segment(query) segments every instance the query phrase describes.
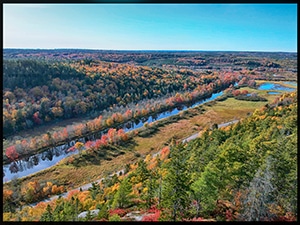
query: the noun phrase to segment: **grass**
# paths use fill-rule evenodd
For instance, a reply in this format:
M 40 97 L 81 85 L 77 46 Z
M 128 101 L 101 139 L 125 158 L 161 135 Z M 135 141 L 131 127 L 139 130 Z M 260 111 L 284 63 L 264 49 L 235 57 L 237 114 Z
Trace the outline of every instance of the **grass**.
M 112 153 L 107 152 L 108 157 L 112 160 L 106 160 L 100 157 L 93 159 L 89 159 L 85 157 L 85 162 L 82 167 L 77 167 L 71 164 L 66 165 L 66 161 L 69 160 L 69 157 L 63 160 L 56 165 L 43 171 L 37 173 L 33 175 L 20 179 L 23 187 L 30 181 L 36 180 L 42 182 L 52 180 L 56 181 L 59 185 L 66 185 L 67 188 L 75 188 L 106 176 L 114 172 L 124 168 L 126 164 L 135 162 L 148 154 L 156 153 L 169 143 L 171 139 L 181 140 L 212 125 L 246 117 L 256 109 L 264 106 L 267 102 L 240 101 L 233 98 L 229 98 L 224 101 L 219 102 L 215 101 L 182 112 L 174 118 L 169 118 L 169 122 L 165 120 L 159 124 L 149 124 L 150 127 L 154 125 L 156 131 L 151 133 L 151 135 L 146 137 L 135 136 L 129 145 L 117 147 L 117 150 L 110 150 Z M 256 92 L 261 96 L 267 98 L 269 102 L 275 99 L 279 95 L 269 95 L 266 91 L 262 91 L 245 87 L 240 90 L 246 89 L 250 92 Z M 118 152 L 122 154 L 111 154 Z M 171 120 L 176 122 L 169 123 Z M 92 160 L 92 162 L 87 162 L 88 160 Z M 4 187 L 8 185 L 4 183 Z
M 201 115 L 197 115 L 190 119 L 182 119 L 176 122 L 159 127 L 158 131 L 149 137 L 140 137 L 138 136 L 134 137 L 135 145 L 131 145 L 124 149 L 125 154 L 114 157 L 109 161 L 99 158 L 98 163 L 99 164 L 83 162 L 81 167 L 77 167 L 71 164 L 66 165 L 66 162 L 71 158 L 69 157 L 63 160 L 53 167 L 52 167 L 28 177 L 22 178 L 22 185 L 26 185 L 30 181 L 36 180 L 40 182 L 44 182 L 50 180 L 55 180 L 60 185 L 64 185 L 70 188 L 75 188 L 82 185 L 105 176 L 113 172 L 124 168 L 127 163 L 133 163 L 137 160 L 136 153 L 139 153 L 143 157 L 149 154 L 158 152 L 163 147 L 173 138 L 182 139 L 200 130 L 204 125 L 202 127 L 198 125 L 202 121 L 210 121 L 221 117 L 215 115 L 209 120 L 208 118 L 212 116 L 211 110 Z M 85 158 L 83 153 L 81 159 Z

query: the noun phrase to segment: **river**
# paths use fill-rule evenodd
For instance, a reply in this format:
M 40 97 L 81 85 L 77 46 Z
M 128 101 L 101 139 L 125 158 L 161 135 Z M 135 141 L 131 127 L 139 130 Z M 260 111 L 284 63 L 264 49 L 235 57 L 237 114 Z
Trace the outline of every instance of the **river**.
M 21 178 L 35 173 L 43 170 L 52 166 L 53 166 L 66 157 L 74 154 L 78 154 L 78 150 L 73 151 L 66 151 L 70 146 L 74 146 L 75 142 L 76 141 L 72 141 L 69 145 L 66 144 L 51 148 L 41 153 L 33 155 L 28 157 L 9 164 L 3 165 L 3 183 L 7 182 L 15 178 Z M 133 121 L 125 123 L 122 128 L 125 132 L 129 132 L 137 129 L 144 126 L 145 123 L 149 123 L 163 119 L 175 115 L 179 114 L 179 112 L 192 108 L 210 101 L 212 101 L 223 94 L 223 91 L 219 91 L 221 92 L 213 93 L 211 97 L 201 100 L 189 106 L 184 105 L 184 106 L 176 108 L 160 113 L 155 116 L 150 116 L 146 118 L 140 120 L 136 122 Z M 101 137 L 101 135 L 106 131 L 101 131 L 97 134 L 92 135 L 87 139 L 91 140 L 95 140 Z M 81 138 L 77 140 L 84 143 L 86 142 L 86 138 Z
M 89 183 L 83 185 L 79 187 L 68 191 L 58 195 L 55 195 L 49 198 L 42 200 L 42 202 L 48 202 L 58 198 L 59 197 L 67 197 L 70 191 L 76 190 L 80 190 L 84 191 L 89 189 L 92 185 L 94 183 L 100 183 L 105 178 L 101 178 Z M 196 133 L 182 140 L 182 143 L 186 143 L 199 137 L 199 132 Z M 240 120 L 235 120 L 227 122 L 219 124 L 218 123 L 218 128 L 225 127 L 236 123 Z M 111 177 L 115 175 L 119 176 L 125 172 L 125 169 L 121 169 L 120 171 L 114 172 L 107 177 Z M 152 155 L 152 159 L 161 153 L 161 150 L 156 153 L 153 153 Z M 40 202 L 36 202 L 28 205 L 32 207 L 35 206 Z
M 75 141 L 71 141 L 68 145 L 66 144 L 51 148 L 41 153 L 11 163 L 3 166 L 3 183 L 7 182 L 15 178 L 19 178 L 27 176 L 53 166 L 66 157 L 74 154 L 78 154 L 78 150 L 72 151 L 67 151 L 68 147 L 75 145 Z M 189 106 L 184 105 L 184 106 L 176 108 L 158 114 L 154 116 L 150 116 L 146 118 L 141 119 L 136 122 L 133 121 L 125 123 L 121 128 L 126 132 L 132 131 L 144 126 L 145 123 L 150 123 L 156 121 L 175 115 L 179 114 L 179 112 L 192 108 L 210 101 L 212 101 L 223 94 L 223 90 L 217 93 L 213 93 L 211 97 L 201 100 Z M 265 82 L 258 87 L 259 90 L 269 90 L 292 91 L 296 89 L 287 87 L 277 84 L 269 82 Z M 95 140 L 101 137 L 102 134 L 107 131 L 100 131 L 99 133 L 89 136 L 88 140 Z M 297 82 L 284 82 L 287 84 L 292 85 L 297 87 Z M 86 138 L 81 138 L 77 140 L 84 143 L 86 142 Z M 269 92 L 269 94 L 276 94 L 280 92 Z M 238 84 L 236 82 L 235 86 Z

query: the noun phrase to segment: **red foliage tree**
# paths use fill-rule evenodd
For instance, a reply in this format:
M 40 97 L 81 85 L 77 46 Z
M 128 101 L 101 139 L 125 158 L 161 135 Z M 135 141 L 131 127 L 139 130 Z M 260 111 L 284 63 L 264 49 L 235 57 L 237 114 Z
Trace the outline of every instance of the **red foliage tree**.
M 232 93 L 234 96 L 237 96 L 241 94 L 241 91 L 239 90 L 233 90 Z
M 247 90 L 243 90 L 242 89 L 241 94 L 244 95 L 248 94 L 248 91 Z
M 16 148 L 14 145 L 9 147 L 6 149 L 6 155 L 9 159 L 13 161 L 17 159 L 19 155 L 18 154 L 16 150 Z
M 128 119 L 132 118 L 132 112 L 129 108 L 125 113 L 125 118 Z
M 68 138 L 69 134 L 68 133 L 67 128 L 64 128 L 62 132 L 63 139 L 64 138 Z
M 87 141 L 85 144 L 86 149 L 92 148 L 94 144 L 92 141 Z
M 109 140 L 111 143 L 115 142 L 116 134 L 117 134 L 116 129 L 110 128 L 108 131 L 107 135 L 109 139 Z
M 102 135 L 101 138 L 101 144 L 105 146 L 108 144 L 108 136 L 106 135 Z
M 101 139 L 99 139 L 95 141 L 95 145 L 96 149 L 99 149 L 102 145 Z
M 33 115 L 33 119 L 36 124 L 41 124 L 42 121 L 41 120 L 39 117 L 39 112 L 35 112 Z

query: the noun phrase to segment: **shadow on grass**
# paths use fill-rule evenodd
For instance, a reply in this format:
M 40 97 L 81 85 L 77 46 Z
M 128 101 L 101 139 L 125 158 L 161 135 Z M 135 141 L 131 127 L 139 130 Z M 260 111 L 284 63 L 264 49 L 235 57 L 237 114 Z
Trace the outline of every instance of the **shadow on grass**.
M 92 165 L 100 165 L 101 161 L 107 160 L 110 161 L 115 157 L 122 155 L 134 148 L 137 144 L 135 140 L 131 139 L 126 142 L 124 142 L 119 145 L 109 145 L 96 150 L 88 151 L 74 157 L 74 161 L 72 163 L 74 167 L 78 168 L 83 166 Z

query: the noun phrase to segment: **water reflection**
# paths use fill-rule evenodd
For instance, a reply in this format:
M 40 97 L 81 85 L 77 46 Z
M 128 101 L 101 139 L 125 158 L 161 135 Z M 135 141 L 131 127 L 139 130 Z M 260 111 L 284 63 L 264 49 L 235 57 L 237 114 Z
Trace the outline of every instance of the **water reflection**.
M 35 155 L 31 157 L 33 158 L 32 159 L 33 163 L 35 166 L 38 165 L 39 161 L 39 158 Z M 58 156 L 60 155 L 55 155 Z
M 125 125 L 125 128 L 130 129 L 132 127 L 132 123 L 131 122 L 127 122 Z
M 17 165 L 16 162 L 12 162 L 9 167 L 10 172 L 12 173 L 16 173 L 20 170 L 19 169 Z
M 78 154 L 78 150 L 72 151 L 68 151 L 69 148 L 75 145 L 76 141 L 79 141 L 85 143 L 89 140 L 94 141 L 101 138 L 103 134 L 107 133 L 108 129 L 79 139 L 68 142 L 62 145 L 51 148 L 39 154 L 29 157 L 20 160 L 3 166 L 4 175 L 3 180 L 5 182 L 10 181 L 14 177 L 20 178 L 29 175 L 47 168 L 52 166 L 67 156 L 75 154 Z M 119 127 L 120 128 L 124 129 L 125 133 L 134 130 L 143 126 L 146 122 L 149 123 L 175 115 L 179 113 L 179 112 L 188 108 L 192 108 L 209 101 L 211 101 L 223 94 L 223 92 L 213 93 L 210 98 L 196 102 L 188 107 L 186 106 L 179 106 L 172 110 L 170 110 L 147 117 L 144 117 L 140 120 L 134 120 L 126 123 Z

